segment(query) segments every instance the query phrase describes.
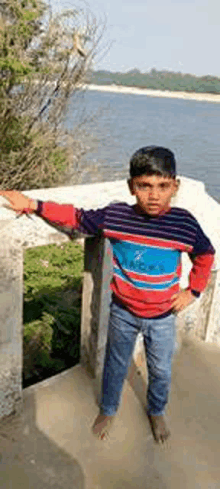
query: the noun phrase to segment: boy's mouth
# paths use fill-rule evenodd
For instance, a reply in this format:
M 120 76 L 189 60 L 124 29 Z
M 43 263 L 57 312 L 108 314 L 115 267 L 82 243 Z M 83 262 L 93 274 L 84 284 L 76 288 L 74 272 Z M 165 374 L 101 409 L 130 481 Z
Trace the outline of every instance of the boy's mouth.
M 152 207 L 155 208 L 159 207 L 159 204 L 157 203 L 148 203 L 148 207 Z
M 158 213 L 160 210 L 160 205 L 157 203 L 149 203 L 147 206 L 148 211 L 151 213 Z

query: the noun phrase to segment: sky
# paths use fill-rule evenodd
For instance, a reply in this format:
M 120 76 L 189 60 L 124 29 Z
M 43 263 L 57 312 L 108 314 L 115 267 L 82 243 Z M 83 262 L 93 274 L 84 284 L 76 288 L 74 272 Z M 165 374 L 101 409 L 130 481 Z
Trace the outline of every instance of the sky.
M 110 0 L 106 1 L 100 0 L 86 0 L 86 4 L 100 22 L 106 18 L 107 25 L 102 43 L 110 46 L 106 54 L 96 61 L 94 68 L 115 71 L 125 72 L 136 67 L 143 73 L 155 68 L 159 70 L 165 69 L 178 72 L 194 74 L 198 76 L 207 75 L 220 76 L 220 59 L 219 55 L 220 37 L 220 0 Z M 50 0 L 52 4 L 60 7 L 81 6 L 85 4 L 71 0 Z

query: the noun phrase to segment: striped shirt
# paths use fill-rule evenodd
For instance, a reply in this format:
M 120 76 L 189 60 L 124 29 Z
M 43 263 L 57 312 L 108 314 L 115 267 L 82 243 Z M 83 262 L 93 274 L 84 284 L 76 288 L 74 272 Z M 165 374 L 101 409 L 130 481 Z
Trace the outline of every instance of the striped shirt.
M 77 209 L 71 205 L 64 205 L 39 201 L 37 213 L 48 222 L 72 237 L 75 229 L 87 236 L 100 234 L 110 240 L 113 252 L 113 274 L 111 287 L 115 300 L 134 314 L 141 317 L 156 317 L 171 310 L 171 296 L 179 291 L 179 282 L 181 274 L 181 252 L 187 252 L 193 264 L 189 277 L 189 287 L 197 296 L 205 289 L 209 277 L 215 251 L 210 241 L 192 214 L 180 208 L 174 207 L 164 214 L 154 217 L 138 212 L 135 205 L 131 206 L 126 203 L 113 203 L 101 209 L 86 211 L 82 209 Z

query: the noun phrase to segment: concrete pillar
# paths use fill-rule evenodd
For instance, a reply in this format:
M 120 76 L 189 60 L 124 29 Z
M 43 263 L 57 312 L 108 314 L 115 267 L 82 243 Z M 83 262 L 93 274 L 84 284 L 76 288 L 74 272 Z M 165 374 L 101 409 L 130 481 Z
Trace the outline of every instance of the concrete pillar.
M 210 321 L 210 312 L 212 305 L 213 296 L 216 280 L 216 271 L 212 271 L 211 278 L 209 283 L 205 290 L 198 299 L 195 299 L 195 301 L 183 311 L 177 315 L 177 329 L 185 334 L 199 339 L 200 340 L 206 340 L 207 336 L 207 332 L 208 324 Z
M 208 317 L 206 333 L 205 340 L 207 341 L 216 343 L 220 346 L 220 270 L 214 271 L 214 280 L 211 300 L 210 303 L 210 307 L 208 313 Z
M 0 233 L 1 237 L 0 242 L 0 418 L 7 416 L 20 410 L 22 398 L 22 313 L 23 303 L 22 299 L 23 291 L 23 258 L 22 247 L 14 240 L 11 231 L 11 226 L 12 221 L 0 221 Z
M 100 377 L 102 370 L 104 359 L 105 347 L 107 335 L 107 330 L 109 311 L 109 306 L 111 298 L 110 284 L 112 273 L 112 254 L 109 241 L 107 239 L 95 237 L 85 239 L 85 255 L 83 289 L 81 327 L 81 363 L 88 368 L 94 377 Z

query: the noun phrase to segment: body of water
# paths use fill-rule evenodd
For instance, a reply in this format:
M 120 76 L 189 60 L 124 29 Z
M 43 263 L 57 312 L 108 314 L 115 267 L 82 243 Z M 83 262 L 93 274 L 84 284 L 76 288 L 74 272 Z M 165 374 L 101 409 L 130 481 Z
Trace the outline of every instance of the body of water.
M 84 128 L 89 134 L 88 141 L 89 149 L 87 154 L 84 158 L 84 164 L 92 170 L 84 176 L 82 183 L 86 183 L 90 181 L 106 181 L 124 178 L 128 177 L 129 160 L 134 151 L 143 146 L 152 145 L 158 145 L 166 147 L 172 150 L 176 157 L 178 174 L 199 180 L 204 182 L 208 193 L 220 201 L 220 173 L 219 169 L 220 151 L 220 105 L 216 103 L 202 102 L 188 100 L 157 98 L 141 95 L 113 93 L 94 91 L 88 91 L 81 95 L 77 102 L 78 111 L 75 110 L 75 97 L 70 103 L 66 123 L 67 127 L 73 127 L 78 117 L 87 118 Z M 93 175 L 93 167 L 96 171 Z

